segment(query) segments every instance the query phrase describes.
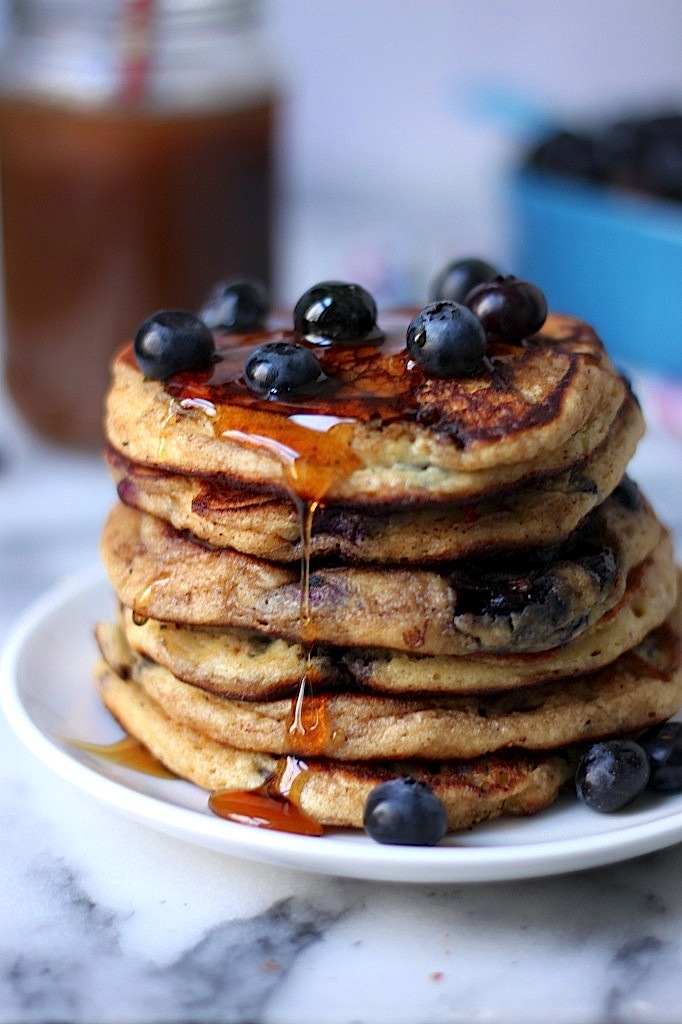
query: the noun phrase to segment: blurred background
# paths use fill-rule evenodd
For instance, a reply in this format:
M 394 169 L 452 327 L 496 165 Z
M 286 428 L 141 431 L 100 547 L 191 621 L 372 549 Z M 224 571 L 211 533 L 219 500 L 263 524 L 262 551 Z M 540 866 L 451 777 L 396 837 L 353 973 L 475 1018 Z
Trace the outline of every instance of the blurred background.
M 283 260 L 279 262 L 279 282 L 284 296 L 296 295 L 316 274 L 356 268 L 377 275 L 377 284 L 406 298 L 418 298 L 441 261 L 474 251 L 511 267 L 517 247 L 508 190 L 509 178 L 532 139 L 554 125 L 570 125 L 682 105 L 682 4 L 674 0 L 516 0 L 326 0 L 281 0 L 267 8 L 285 93 L 281 140 Z
M 145 32 L 145 20 L 175 9 L 187 21 L 206 6 L 204 0 L 26 0 L 22 28 L 33 40 L 17 54 L 11 38 L 10 6 L 3 5 L 0 28 L 4 115 L 0 122 L 0 153 L 21 135 L 23 170 L 4 166 L 8 370 L 14 401 L 36 396 L 36 350 L 52 349 L 60 359 L 44 359 L 50 392 L 57 376 L 78 378 L 83 401 L 83 337 L 65 374 L 65 350 L 81 325 L 102 368 L 114 341 L 96 349 L 107 324 L 117 337 L 134 331 L 143 306 L 127 312 L 123 302 L 145 277 L 142 234 L 127 239 L 127 256 L 105 270 L 118 289 L 107 297 L 88 260 L 79 265 L 62 243 L 77 231 L 71 209 L 88 190 L 88 174 L 108 178 L 107 202 L 92 194 L 92 209 L 116 211 L 108 219 L 119 227 L 133 208 L 144 221 L 155 206 L 156 263 L 168 263 L 171 249 L 187 256 L 175 279 L 195 282 L 193 295 L 158 293 L 163 304 L 197 304 L 199 289 L 209 290 L 218 273 L 268 276 L 273 301 L 289 307 L 310 284 L 326 278 L 354 279 L 372 291 L 380 305 L 425 302 L 429 283 L 446 262 L 458 256 L 478 255 L 545 287 L 551 306 L 592 321 L 618 357 L 682 377 L 682 203 L 676 198 L 647 195 L 646 183 L 631 174 L 611 184 L 595 173 L 577 174 L 574 146 L 569 177 L 519 172 L 538 141 L 564 130 L 601 132 L 626 118 L 650 119 L 682 109 L 682 4 L 676 0 L 328 0 L 272 0 L 258 5 L 231 0 L 233 40 L 224 44 L 212 29 L 205 59 L 192 66 L 171 36 Z M 158 196 L 176 158 L 146 124 L 145 145 L 165 154 L 160 164 L 144 164 L 158 188 L 137 193 L 142 174 L 131 163 L 118 179 L 113 172 L 125 147 L 141 146 L 128 132 L 106 140 L 95 131 L 98 112 L 110 105 L 111 43 L 118 36 L 92 19 L 124 8 L 137 27 L 128 43 L 129 102 L 134 104 L 147 44 L 154 48 L 150 62 L 165 103 L 183 117 L 196 81 L 199 107 L 210 79 L 252 102 L 271 101 L 267 158 L 238 181 L 213 143 L 187 174 L 185 190 L 205 199 L 202 210 L 189 202 L 174 236 L 161 234 L 167 215 Z M 60 146 L 61 175 L 82 175 L 70 197 L 53 182 L 30 184 L 30 164 L 46 167 L 50 125 L 31 120 L 24 101 L 38 90 L 43 107 L 67 106 L 75 100 L 66 74 L 79 80 L 76 106 L 90 108 L 91 121 L 69 156 Z M 231 252 L 208 259 L 209 243 L 198 228 L 202 219 L 229 229 L 239 216 Z M 55 298 L 66 285 L 47 281 L 56 266 L 90 296 L 68 314 Z M 62 426 L 34 418 L 33 428 L 68 442 L 96 432 L 91 422 Z M 95 37 L 57 31 L 54 12 L 79 10 Z M 113 252 L 112 223 L 97 228 L 91 210 L 86 216 L 90 247 Z M 682 181 L 682 142 L 666 143 L 667 176 Z M 51 76 L 44 55 L 56 42 L 70 57 Z M 245 152 L 255 139 L 244 132 L 225 148 Z M 22 214 L 10 190 L 12 173 L 23 183 Z M 246 254 L 249 242 L 268 247 L 267 259 Z M 206 175 L 208 165 L 225 162 L 225 177 Z M 25 69 L 43 67 L 39 83 Z M 152 288 L 143 301 L 158 302 Z

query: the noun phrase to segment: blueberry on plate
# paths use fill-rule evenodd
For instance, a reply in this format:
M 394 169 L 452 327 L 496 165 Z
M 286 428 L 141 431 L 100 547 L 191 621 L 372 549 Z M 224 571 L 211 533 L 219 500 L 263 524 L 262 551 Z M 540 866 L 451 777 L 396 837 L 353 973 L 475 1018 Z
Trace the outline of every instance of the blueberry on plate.
M 406 337 L 407 349 L 411 356 L 424 370 L 428 375 L 441 378 L 447 378 L 474 373 L 480 369 L 486 351 L 487 341 L 484 329 L 475 315 L 462 304 L 446 301 L 438 301 L 427 306 L 413 318 L 408 327 Z
M 381 336 L 376 328 L 377 307 L 372 296 L 361 285 L 336 281 L 325 281 L 312 286 L 299 299 L 294 308 L 294 328 L 299 335 L 317 343 L 326 344 L 337 342 L 362 341 L 368 339 L 374 341 Z
M 475 314 L 482 324 L 487 336 L 513 343 L 517 343 L 540 330 L 547 317 L 547 303 L 543 292 L 534 284 L 509 275 L 477 285 L 467 296 L 464 304 Z
M 215 345 L 212 333 L 203 321 L 193 314 L 182 310 L 161 310 L 146 318 L 137 329 L 134 340 L 134 355 L 140 370 L 149 378 L 163 380 L 182 372 L 209 369 L 213 363 L 215 354 Z
M 261 397 L 274 398 L 314 393 L 327 379 L 316 356 L 311 350 L 300 344 L 287 342 L 267 342 L 255 349 L 247 359 L 244 370 L 244 375 L 248 388 Z
M 682 721 L 669 721 L 648 731 L 639 741 L 646 753 L 649 760 L 650 768 L 649 787 L 656 791 L 669 793 L 682 791 Z
M 448 264 L 433 281 L 429 290 L 429 297 L 431 301 L 444 300 L 462 303 L 473 288 L 482 283 L 487 282 L 499 276 L 500 271 L 488 262 L 477 258 L 470 257 L 457 260 Z
M 382 844 L 429 846 L 436 845 L 447 832 L 447 815 L 443 803 L 426 784 L 411 777 L 397 777 L 378 785 L 370 792 L 365 803 L 363 821 L 365 830 L 372 839 Z
M 264 286 L 259 282 L 247 280 L 241 280 L 218 284 L 212 289 L 200 311 L 199 316 L 211 330 L 238 332 L 247 332 L 262 329 L 269 309 L 268 297 Z
M 593 744 L 582 756 L 577 766 L 575 778 L 576 791 L 579 799 L 592 809 L 604 813 L 615 812 L 628 804 L 644 791 L 649 780 L 650 768 L 646 752 L 640 744 L 628 739 L 614 739 Z

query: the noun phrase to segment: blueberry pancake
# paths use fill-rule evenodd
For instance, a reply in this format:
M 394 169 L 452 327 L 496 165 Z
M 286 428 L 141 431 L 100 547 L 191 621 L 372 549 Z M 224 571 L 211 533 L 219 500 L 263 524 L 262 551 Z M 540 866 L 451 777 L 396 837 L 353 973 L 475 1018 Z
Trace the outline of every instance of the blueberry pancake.
M 364 803 L 372 790 L 381 783 L 402 774 L 426 782 L 444 804 L 450 831 L 469 828 L 480 822 L 503 816 L 524 816 L 537 813 L 552 803 L 571 774 L 572 764 L 566 756 L 509 751 L 469 761 L 338 762 L 327 758 L 283 758 L 233 748 L 169 717 L 136 682 L 122 679 L 101 660 L 95 667 L 95 675 L 104 704 L 129 735 L 137 737 L 171 771 L 213 794 L 222 790 L 257 791 L 267 784 L 268 791 L 292 800 L 321 825 L 362 828 Z
M 420 656 L 391 650 L 321 646 L 308 650 L 303 644 L 268 637 L 254 630 L 189 626 L 147 618 L 137 620 L 130 608 L 122 608 L 120 619 L 129 645 L 134 651 L 164 667 L 180 679 L 215 694 L 243 700 L 261 700 L 296 695 L 301 679 L 327 690 L 350 687 L 389 693 L 459 693 L 496 692 L 590 672 L 607 665 L 642 641 L 648 632 L 661 625 L 674 606 L 678 583 L 670 536 L 665 532 L 651 554 L 629 574 L 623 599 L 594 625 L 565 645 L 532 655 Z
M 597 672 L 498 694 L 447 696 L 386 696 L 346 690 L 326 692 L 319 689 L 309 700 L 307 732 L 295 729 L 298 697 L 260 702 L 230 700 L 181 681 L 164 668 L 132 652 L 119 625 L 102 624 L 98 630 L 98 640 L 105 663 L 122 679 L 135 682 L 173 720 L 230 747 L 261 753 L 325 756 L 344 761 L 416 758 L 442 761 L 471 758 L 509 748 L 537 751 L 554 750 L 615 734 L 635 733 L 670 717 L 682 702 L 682 650 L 679 606 L 663 625 L 649 634 L 639 646 Z
M 628 385 L 613 368 L 599 339 L 587 325 L 569 317 L 549 316 L 541 330 L 519 345 L 491 339 L 486 360 L 476 373 L 444 379 L 427 375 L 405 347 L 405 320 L 390 323 L 369 345 L 363 338 L 352 344 L 314 344 L 291 328 L 216 336 L 216 352 L 210 368 L 159 381 L 141 373 L 129 344 L 115 357 L 105 419 L 108 443 L 131 461 L 182 475 L 221 475 L 237 487 L 318 501 L 367 505 L 449 500 L 473 502 L 522 482 L 554 475 L 583 461 L 605 440 L 628 394 Z M 320 386 L 313 395 L 285 393 L 274 401 L 256 395 L 245 381 L 245 365 L 264 345 L 305 348 L 319 364 Z
M 312 517 L 309 545 L 310 558 L 336 558 L 347 561 L 400 563 L 449 560 L 487 550 L 555 543 L 576 528 L 582 519 L 611 493 L 621 479 L 643 430 L 641 411 L 633 398 L 628 394 L 606 438 L 585 460 L 562 472 L 477 502 L 371 506 L 321 505 Z M 105 456 L 122 502 L 150 513 L 212 545 L 232 547 L 244 553 L 279 562 L 298 562 L 302 555 L 300 519 L 295 503 L 288 497 L 234 488 L 219 477 L 189 476 L 137 464 L 110 448 Z
M 618 490 L 559 545 L 484 559 L 479 558 L 434 566 L 312 566 L 305 597 L 309 605 L 308 621 L 302 622 L 302 582 L 297 568 L 257 560 L 225 548 L 210 548 L 175 530 L 163 521 L 119 504 L 112 510 L 102 537 L 102 557 L 120 602 L 141 616 L 186 624 L 248 628 L 297 641 L 364 647 L 380 644 L 393 649 L 431 655 L 457 655 L 480 652 L 530 652 L 550 649 L 566 642 L 598 621 L 624 595 L 628 573 L 652 551 L 661 536 L 661 526 L 645 501 L 631 507 Z

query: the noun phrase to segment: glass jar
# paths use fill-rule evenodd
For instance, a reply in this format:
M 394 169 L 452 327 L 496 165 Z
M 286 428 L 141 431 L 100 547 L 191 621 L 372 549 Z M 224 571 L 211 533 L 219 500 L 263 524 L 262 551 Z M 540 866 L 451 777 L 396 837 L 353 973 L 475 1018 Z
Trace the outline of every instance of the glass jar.
M 20 0 L 14 4 L 11 38 L 0 67 L 0 179 L 2 190 L 7 385 L 11 397 L 29 425 L 51 440 L 90 447 L 102 444 L 102 406 L 111 354 L 150 312 L 167 307 L 197 310 L 214 283 L 238 276 L 270 281 L 276 96 L 271 63 L 257 4 L 244 0 Z

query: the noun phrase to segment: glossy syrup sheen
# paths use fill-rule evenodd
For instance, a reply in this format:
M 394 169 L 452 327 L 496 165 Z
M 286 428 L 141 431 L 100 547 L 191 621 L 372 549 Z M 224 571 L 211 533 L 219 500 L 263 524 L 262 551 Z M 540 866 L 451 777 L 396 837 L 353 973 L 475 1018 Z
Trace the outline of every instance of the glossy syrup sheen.
M 216 435 L 267 449 L 282 461 L 292 500 L 297 510 L 301 538 L 300 623 L 309 666 L 314 646 L 314 626 L 309 599 L 310 544 L 313 516 L 330 485 L 359 464 L 348 445 L 348 420 L 377 418 L 384 422 L 411 409 L 411 388 L 405 385 L 407 354 L 400 334 L 386 340 L 382 347 L 320 348 L 317 355 L 330 380 L 317 394 L 293 402 L 268 401 L 251 393 L 244 382 L 243 368 L 248 357 L 263 341 L 263 335 L 232 336 L 232 345 L 219 347 L 219 358 L 209 372 L 182 374 L 165 385 L 171 396 L 185 404 L 208 403 Z M 321 837 L 324 828 L 299 807 L 300 790 L 307 773 L 306 763 L 292 754 L 281 759 L 274 774 L 257 790 L 244 791 L 220 790 L 209 796 L 209 808 L 220 817 L 253 827 Z M 303 672 L 297 695 L 292 699 L 287 726 L 290 750 L 296 755 L 313 756 L 324 748 L 332 730 L 324 696 L 315 694 L 307 671 Z M 334 424 L 326 430 L 316 430 L 292 417 L 303 415 L 334 418 Z M 291 332 L 279 332 L 267 340 L 291 340 Z M 396 405 L 396 393 L 401 390 L 403 398 Z
M 246 362 L 255 349 L 266 342 L 291 342 L 306 344 L 293 330 L 282 329 L 248 334 L 216 335 L 217 358 L 211 370 L 179 374 L 166 383 L 167 392 L 181 400 L 208 400 L 225 415 L 228 407 L 249 408 L 249 423 L 254 424 L 253 414 L 258 412 L 257 425 L 263 415 L 266 428 L 282 416 L 310 415 L 343 417 L 365 422 L 374 418 L 387 422 L 402 416 L 414 416 L 418 408 L 414 395 L 415 378 L 406 371 L 409 358 L 405 345 L 405 327 L 389 331 L 375 343 L 308 345 L 315 353 L 327 378 L 314 393 L 287 400 L 285 396 L 269 399 L 253 394 L 246 385 L 243 373 Z M 423 375 L 417 370 L 417 377 L 422 381 Z
M 216 814 L 229 820 L 255 827 L 312 836 L 322 836 L 324 831 L 322 826 L 303 811 L 299 805 L 300 793 L 309 769 L 305 763 L 294 757 L 289 756 L 281 760 L 275 773 L 258 789 L 249 791 L 238 791 L 220 790 L 210 795 L 209 807 Z
M 333 486 L 361 466 L 350 445 L 355 423 L 373 421 L 384 424 L 399 419 L 416 419 L 415 384 L 424 377 L 419 369 L 411 366 L 405 346 L 405 326 L 382 335 L 381 344 L 331 345 L 312 345 L 327 378 L 315 394 L 294 398 L 264 398 L 250 391 L 244 379 L 244 365 L 253 351 L 267 341 L 302 341 L 293 331 L 284 329 L 248 334 L 216 335 L 217 358 L 210 370 L 178 373 L 163 385 L 171 398 L 186 408 L 202 410 L 210 420 L 216 436 L 242 445 L 266 450 L 280 461 L 289 492 L 294 501 L 320 502 Z M 130 365 L 136 365 L 131 346 L 121 354 Z M 173 430 L 176 413 L 171 405 L 166 430 Z M 162 456 L 165 437 L 160 438 Z

